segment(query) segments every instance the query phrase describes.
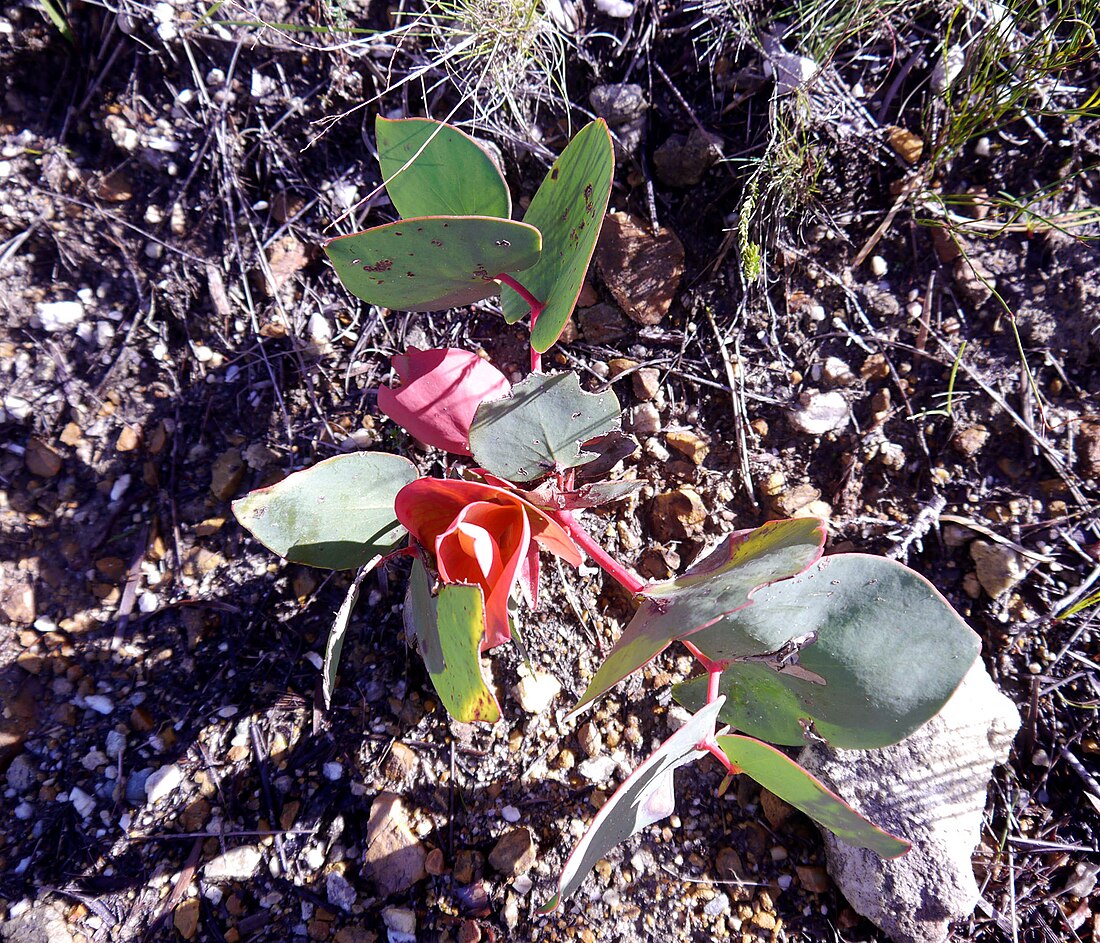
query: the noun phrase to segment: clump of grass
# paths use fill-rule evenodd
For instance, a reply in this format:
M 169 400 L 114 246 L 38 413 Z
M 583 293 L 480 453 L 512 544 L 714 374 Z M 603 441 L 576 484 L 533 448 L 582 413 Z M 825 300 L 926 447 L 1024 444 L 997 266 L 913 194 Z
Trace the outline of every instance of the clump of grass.
M 512 130 L 527 127 L 536 107 L 547 99 L 568 102 L 565 79 L 565 60 L 568 38 L 547 12 L 540 0 L 427 0 L 422 12 L 408 15 L 409 21 L 404 27 L 407 36 L 418 41 L 425 76 L 444 78 L 472 108 L 474 125 L 488 128 Z

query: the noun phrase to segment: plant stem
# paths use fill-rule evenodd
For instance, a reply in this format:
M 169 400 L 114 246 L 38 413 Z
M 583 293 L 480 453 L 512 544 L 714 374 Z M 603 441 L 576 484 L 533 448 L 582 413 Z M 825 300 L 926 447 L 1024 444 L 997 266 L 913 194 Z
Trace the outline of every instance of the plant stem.
M 720 674 L 725 667 L 725 664 L 712 661 L 690 642 L 685 639 L 681 638 L 680 641 L 689 651 L 702 665 L 709 675 L 713 675 L 716 672 Z
M 591 560 L 600 567 L 633 595 L 639 595 L 644 589 L 646 584 L 609 555 L 566 509 L 554 512 L 550 511 L 545 512 L 560 523 Z
M 719 746 L 714 738 L 710 737 L 705 741 L 698 744 L 696 749 L 705 750 L 716 758 L 731 775 L 740 772 L 740 769 L 733 764 L 722 749 Z
M 717 668 L 709 671 L 708 676 L 708 683 L 707 704 L 713 703 L 718 698 L 720 691 L 720 681 L 723 672 L 721 668 Z
M 506 285 L 516 292 L 530 307 L 530 329 L 532 333 L 537 319 L 545 307 L 545 303 L 541 302 L 514 278 L 505 273 L 499 273 L 494 280 Z M 533 372 L 541 371 L 541 355 L 532 345 L 531 350 L 531 368 Z

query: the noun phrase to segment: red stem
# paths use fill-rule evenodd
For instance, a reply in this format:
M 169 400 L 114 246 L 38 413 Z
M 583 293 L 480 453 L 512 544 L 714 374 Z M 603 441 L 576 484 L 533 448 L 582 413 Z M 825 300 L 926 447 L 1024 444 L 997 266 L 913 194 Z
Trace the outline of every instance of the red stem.
M 499 273 L 494 280 L 506 285 L 516 292 L 530 307 L 530 327 L 532 334 L 537 319 L 545 307 L 545 303 L 541 302 L 521 284 L 509 275 L 505 273 Z M 541 371 L 541 354 L 531 346 L 531 368 L 533 372 Z
M 731 775 L 740 772 L 740 769 L 733 764 L 725 753 L 719 746 L 714 738 L 712 737 L 705 741 L 697 744 L 697 749 L 701 750 L 705 750 L 713 755 Z
M 708 671 L 708 685 L 707 704 L 713 703 L 719 697 L 720 691 L 720 681 L 723 672 L 721 668 L 716 668 Z
M 609 555 L 567 510 L 545 512 L 567 530 L 569 534 L 594 563 L 600 567 L 633 595 L 639 595 L 644 589 L 646 584 Z

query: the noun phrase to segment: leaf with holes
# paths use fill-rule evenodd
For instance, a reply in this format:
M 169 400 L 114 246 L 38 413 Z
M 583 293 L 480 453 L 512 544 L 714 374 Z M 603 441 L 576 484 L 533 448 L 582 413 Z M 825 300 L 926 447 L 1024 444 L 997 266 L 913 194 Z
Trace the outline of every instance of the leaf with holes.
M 499 705 L 483 677 L 479 653 L 485 626 L 483 595 L 480 587 L 463 584 L 442 585 L 438 598 L 432 596 L 429 575 L 418 558 L 410 575 L 404 613 L 407 638 L 416 645 L 424 661 L 436 691 L 448 712 L 454 719 L 464 723 L 480 722 L 495 723 L 500 717 Z
M 934 716 L 953 693 L 979 653 L 979 639 L 926 579 L 894 560 L 862 554 L 842 554 L 826 557 L 802 574 L 755 592 L 752 605 L 691 636 L 691 641 L 708 659 L 729 663 L 721 680 L 727 699 L 722 720 L 755 737 L 779 744 L 802 744 L 807 730 L 839 749 L 870 749 L 898 742 Z M 677 686 L 674 696 L 690 709 L 706 700 L 706 677 Z
M 470 447 L 476 461 L 492 474 L 512 482 L 528 482 L 550 473 L 584 464 L 598 456 L 582 449 L 582 443 L 611 431 L 620 423 L 620 406 L 612 390 L 590 395 L 582 389 L 575 373 L 553 375 L 533 374 L 512 388 L 508 396 L 482 403 L 477 409 L 470 430 Z
M 499 273 L 520 271 L 534 265 L 541 255 L 542 239 L 537 229 L 524 223 L 484 216 L 437 216 L 410 218 L 328 241 L 324 247 L 343 285 L 354 295 L 367 303 L 408 311 L 435 311 L 470 304 L 500 292 L 500 285 L 493 280 Z
M 605 802 L 567 861 L 560 876 L 558 893 L 540 909 L 539 913 L 549 913 L 578 888 L 586 875 L 610 850 L 642 829 L 672 814 L 675 804 L 673 773 L 675 769 L 705 755 L 696 746 L 714 735 L 716 719 L 722 702 L 720 698 L 695 714 L 688 722 L 669 738 L 624 781 L 613 795 Z
M 871 823 L 799 765 L 776 749 L 755 739 L 739 735 L 717 737 L 718 745 L 734 765 L 776 796 L 798 809 L 849 844 L 870 850 L 885 858 L 897 857 L 909 851 L 910 843 L 888 833 Z
M 614 174 L 614 154 L 612 142 L 606 123 L 601 119 L 589 124 L 577 134 L 551 168 L 528 208 L 523 220 L 541 230 L 544 240 L 544 252 L 537 265 L 525 272 L 522 281 L 524 287 L 546 305 L 532 327 L 531 345 L 537 352 L 545 352 L 556 342 L 574 308 L 596 244 L 606 210 Z M 503 287 L 500 300 L 508 323 L 517 321 L 530 310 L 528 304 L 512 289 Z
M 387 453 L 359 452 L 327 459 L 310 468 L 292 474 L 275 485 L 254 491 L 232 503 L 236 519 L 269 549 L 293 562 L 334 569 L 348 569 L 364 565 L 378 554 L 388 551 L 405 533 L 394 512 L 394 501 L 399 490 L 419 476 L 415 467 L 407 459 Z
M 509 218 L 511 214 L 511 197 L 503 176 L 486 151 L 471 138 L 456 128 L 429 119 L 413 118 L 390 120 L 379 115 L 376 121 L 376 137 L 380 164 L 387 191 L 394 206 L 402 217 L 447 215 Z
M 694 645 L 696 634 L 726 614 L 755 605 L 762 587 L 802 571 L 820 557 L 826 536 L 821 521 L 814 518 L 770 522 L 757 529 L 730 534 L 707 558 L 682 575 L 664 582 L 652 584 L 643 591 L 644 600 L 576 706 L 575 713 L 664 650 L 671 642 L 689 637 Z M 775 634 L 778 641 L 766 638 L 756 640 L 757 651 L 765 652 L 787 640 L 780 629 Z

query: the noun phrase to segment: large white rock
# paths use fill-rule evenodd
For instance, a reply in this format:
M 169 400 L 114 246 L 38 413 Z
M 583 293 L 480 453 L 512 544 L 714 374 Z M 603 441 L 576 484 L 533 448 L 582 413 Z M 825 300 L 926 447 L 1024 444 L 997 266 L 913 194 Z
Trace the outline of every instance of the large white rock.
M 829 874 L 853 908 L 885 931 L 897 943 L 941 943 L 947 938 L 950 922 L 970 915 L 979 898 L 971 858 L 979 840 L 988 785 L 994 764 L 1005 762 L 1021 720 L 1014 703 L 1000 692 L 979 660 L 969 672 L 955 694 L 936 717 L 901 743 L 879 750 L 835 750 L 818 744 L 806 747 L 798 761 L 864 815 L 883 828 L 912 842 L 913 848 L 902 857 L 886 861 L 869 851 L 848 845 L 823 829 Z

